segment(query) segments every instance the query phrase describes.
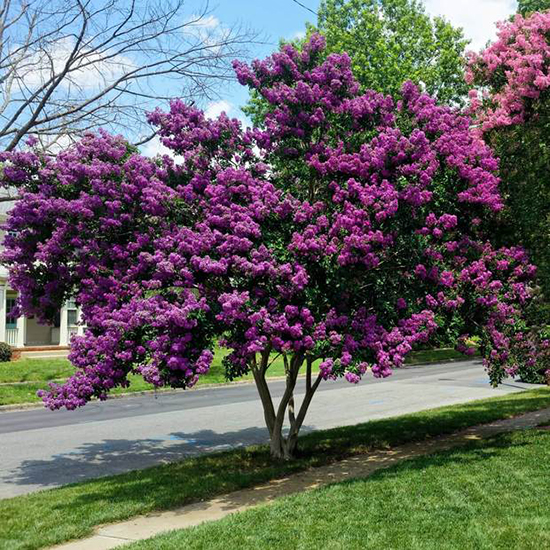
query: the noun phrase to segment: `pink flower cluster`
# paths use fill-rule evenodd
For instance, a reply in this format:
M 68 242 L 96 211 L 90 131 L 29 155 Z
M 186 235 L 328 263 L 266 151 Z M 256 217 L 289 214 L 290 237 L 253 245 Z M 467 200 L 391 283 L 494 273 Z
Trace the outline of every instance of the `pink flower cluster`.
M 482 52 L 478 54 L 470 52 L 466 77 L 469 84 L 477 85 L 481 91 L 474 89 L 471 93 L 471 106 L 482 126 L 482 131 L 488 131 L 494 128 L 522 123 L 530 114 L 532 102 L 537 99 L 550 88 L 550 42 L 548 38 L 550 30 L 550 11 L 532 13 L 528 18 L 517 13 L 513 20 L 498 23 L 498 39 Z
M 361 95 L 346 55 L 324 56 L 322 36 L 314 35 L 300 53 L 289 45 L 263 62 L 234 64 L 240 81 L 256 90 L 271 105 L 263 127 L 242 131 L 239 122 L 224 115 L 209 121 L 202 112 L 175 100 L 167 113 L 157 111 L 149 115 L 164 144 L 183 158 L 146 159 L 119 137 L 91 135 L 51 159 L 31 152 L 0 155 L 4 165 L 2 185 L 19 188 L 22 196 L 8 218 L 3 261 L 10 266 L 12 286 L 19 291 L 21 311 L 49 321 L 65 298 L 73 296 L 81 307 L 87 326 L 84 336 L 73 339 L 70 357 L 78 372 L 64 385 L 54 385 L 42 395 L 49 408 L 75 408 L 95 397 L 104 398 L 113 387 L 127 385 L 129 373 L 138 373 L 155 386 L 190 387 L 209 370 L 216 342 L 232 350 L 224 361 L 230 379 L 247 372 L 258 353 L 274 352 L 319 362 L 323 378 L 342 377 L 355 384 L 367 373 L 387 377 L 416 345 L 427 342 L 439 329 L 461 318 L 465 332 L 483 325 L 488 368 L 495 383 L 505 377 L 512 332 L 520 330 L 523 304 L 530 298 L 529 280 L 533 271 L 521 249 L 493 250 L 485 237 L 483 220 L 502 207 L 493 153 L 469 130 L 469 119 L 439 105 L 408 82 L 398 103 L 373 91 Z

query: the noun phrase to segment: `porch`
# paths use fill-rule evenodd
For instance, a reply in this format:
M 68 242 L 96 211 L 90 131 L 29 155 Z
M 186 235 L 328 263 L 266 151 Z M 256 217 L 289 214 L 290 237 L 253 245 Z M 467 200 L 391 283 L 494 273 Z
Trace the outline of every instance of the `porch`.
M 33 347 L 67 347 L 73 335 L 82 333 L 83 327 L 79 325 L 79 313 L 78 309 L 72 300 L 67 301 L 61 309 L 52 325 L 42 325 L 33 317 L 23 317 L 15 318 L 10 315 L 11 311 L 15 305 L 17 293 L 4 284 L 0 289 L 0 340 L 18 349 Z

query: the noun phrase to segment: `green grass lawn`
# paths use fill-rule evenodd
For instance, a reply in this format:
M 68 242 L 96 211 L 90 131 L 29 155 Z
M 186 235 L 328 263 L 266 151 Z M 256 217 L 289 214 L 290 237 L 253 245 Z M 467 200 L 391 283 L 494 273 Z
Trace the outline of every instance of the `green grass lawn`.
M 7 363 L 0 363 L 0 405 L 7 405 L 38 402 L 40 401 L 36 394 L 37 390 L 46 388 L 48 382 L 53 381 L 61 382 L 73 373 L 74 369 L 67 359 L 57 358 L 50 359 L 22 359 Z M 439 349 L 413 352 L 407 360 L 407 364 L 428 363 L 460 359 L 465 357 L 452 349 Z M 213 384 L 218 384 L 227 382 L 224 369 L 221 362 L 227 351 L 218 349 L 209 373 L 200 378 L 198 385 Z M 131 384 L 129 388 L 117 388 L 111 393 L 116 394 L 137 392 L 155 389 L 152 385 L 144 381 L 142 377 L 131 375 L 130 380 Z M 269 377 L 279 377 L 284 376 L 284 366 L 281 357 L 275 358 L 268 372 Z M 252 375 L 248 374 L 239 380 L 252 380 Z
M 308 550 L 326 549 L 359 550 L 371 549 L 414 550 L 541 549 L 550 547 L 550 431 L 531 430 L 502 435 L 454 450 L 406 461 L 361 480 L 353 480 L 317 490 L 280 499 L 274 503 L 190 529 L 176 531 L 127 546 L 132 550 L 177 550 L 181 549 L 222 550 L 267 549 L 276 548 Z
M 415 364 L 428 364 L 448 361 L 465 360 L 472 359 L 472 357 L 468 357 L 458 352 L 452 348 L 440 348 L 442 349 L 420 350 L 411 352 L 406 358 L 406 364 L 414 365 Z
M 19 382 L 46 382 L 58 379 L 64 379 L 68 377 L 74 372 L 74 368 L 67 359 L 61 358 L 39 359 L 30 359 L 24 358 L 16 361 L 4 363 L 0 363 L 0 383 Z
M 115 476 L 107 477 L 0 501 L 0 547 L 12 550 L 33 550 L 90 535 L 95 525 L 119 521 L 141 514 L 172 508 L 264 482 L 315 466 L 319 466 L 351 455 L 449 433 L 477 424 L 490 422 L 550 406 L 550 388 L 543 388 L 524 392 L 416 413 L 389 419 L 377 420 L 358 425 L 311 433 L 300 438 L 301 454 L 294 462 L 272 462 L 266 445 L 202 456 L 164 465 Z M 370 520 L 366 510 L 360 515 L 365 521 Z M 539 482 L 537 477 L 525 480 L 531 484 Z M 391 523 L 393 515 L 384 520 Z M 538 467 L 543 467 L 542 461 L 537 461 Z M 328 507 L 323 517 L 331 513 Z M 508 474 L 514 476 L 515 469 Z

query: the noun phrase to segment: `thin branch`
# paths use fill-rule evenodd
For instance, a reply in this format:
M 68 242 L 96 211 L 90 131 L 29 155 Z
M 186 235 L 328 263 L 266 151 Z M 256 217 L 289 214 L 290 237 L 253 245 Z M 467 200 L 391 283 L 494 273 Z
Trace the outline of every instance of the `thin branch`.
M 153 139 L 157 135 L 157 131 L 154 131 L 149 134 L 149 135 L 142 139 L 138 141 L 133 143 L 134 146 L 138 147 L 147 143 Z
M 291 0 L 298 5 L 311 13 L 316 16 L 318 16 L 318 13 L 304 4 L 298 0 Z
M 146 123 L 142 113 L 155 107 L 154 102 L 171 100 L 175 97 L 209 99 L 218 96 L 220 88 L 216 81 L 235 79 L 229 63 L 256 39 L 252 33 L 239 27 L 211 32 L 207 29 L 196 31 L 210 13 L 208 3 L 199 14 L 190 18 L 183 15 L 184 0 L 144 0 L 142 5 L 133 0 L 112 0 L 96 3 L 91 0 L 75 0 L 73 4 L 58 0 L 25 4 L 22 13 L 9 14 L 9 0 L 0 3 L 0 88 L 2 95 L 0 136 L 8 150 L 15 148 L 26 133 L 50 135 L 53 129 L 70 130 L 78 135 L 84 127 L 90 127 L 87 119 L 93 111 L 97 128 L 100 122 L 110 127 L 129 129 L 138 136 Z M 174 90 L 174 95 L 162 92 L 168 85 Z

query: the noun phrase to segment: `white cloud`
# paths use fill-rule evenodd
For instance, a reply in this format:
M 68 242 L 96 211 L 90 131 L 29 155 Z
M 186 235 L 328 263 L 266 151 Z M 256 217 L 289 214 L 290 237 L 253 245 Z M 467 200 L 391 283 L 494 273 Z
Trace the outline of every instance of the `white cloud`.
M 198 15 L 194 15 L 188 18 L 187 23 L 183 30 L 184 37 L 190 44 L 194 44 L 198 42 L 205 46 L 209 47 L 214 51 L 218 51 L 223 47 L 222 44 L 225 38 L 229 36 L 231 31 L 222 24 L 219 19 L 212 15 L 202 16 Z
M 212 15 L 210 15 L 203 17 L 196 15 L 188 18 L 188 24 L 187 29 L 214 29 L 220 26 L 220 22 L 218 18 Z
M 149 157 L 155 157 L 158 155 L 167 155 L 171 157 L 175 157 L 174 152 L 170 149 L 163 145 L 160 140 L 159 136 L 156 136 L 148 142 L 142 146 L 142 155 Z
M 472 39 L 468 49 L 477 51 L 483 48 L 489 40 L 494 40 L 496 36 L 496 22 L 506 19 L 516 11 L 517 2 L 513 0 L 424 0 L 427 11 L 432 15 L 442 15 L 455 26 L 463 27 L 466 38 Z
M 127 71 L 135 68 L 135 64 L 127 57 L 118 55 L 110 59 L 104 59 L 107 52 L 103 54 L 84 49 L 80 51 L 81 60 L 73 64 L 71 70 L 61 82 L 61 86 L 67 88 L 75 86 L 81 89 L 91 90 L 95 88 L 102 87 L 113 82 Z M 46 52 L 36 52 L 20 63 L 18 69 L 18 75 L 21 85 L 31 90 L 43 84 L 55 75 L 61 74 L 75 46 L 75 37 L 66 37 L 52 43 Z
M 300 31 L 296 31 L 291 37 L 291 40 L 299 40 L 305 38 L 306 34 L 306 32 L 302 30 L 298 30 Z
M 221 101 L 211 102 L 204 111 L 206 118 L 212 119 L 217 118 L 223 111 L 229 116 L 234 108 L 233 104 L 225 100 L 219 100 Z

